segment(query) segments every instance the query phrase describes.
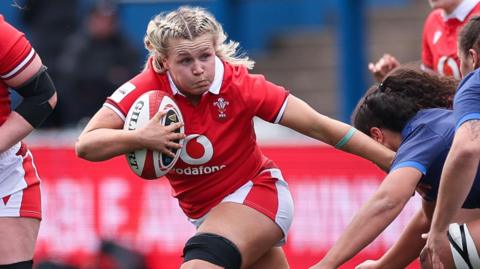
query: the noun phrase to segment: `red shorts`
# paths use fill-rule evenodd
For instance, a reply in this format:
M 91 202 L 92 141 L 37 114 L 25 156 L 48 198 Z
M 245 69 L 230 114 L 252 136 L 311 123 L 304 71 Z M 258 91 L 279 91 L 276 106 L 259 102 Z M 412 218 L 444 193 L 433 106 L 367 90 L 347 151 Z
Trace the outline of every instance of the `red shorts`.
M 262 170 L 255 178 L 253 178 L 234 192 L 224 198 L 221 202 L 231 202 L 240 203 L 250 207 L 262 213 L 274 221 L 281 229 L 285 237 L 279 243 L 280 245 L 284 243 L 288 233 L 288 231 L 292 223 L 294 210 L 293 201 L 287 183 L 283 178 L 280 169 L 276 168 Z M 191 222 L 198 228 L 205 219 L 207 214 L 198 219 L 190 219 Z
M 0 154 L 0 217 L 26 217 L 42 219 L 40 180 L 33 159 L 31 152 L 27 148 L 25 144 L 18 144 Z

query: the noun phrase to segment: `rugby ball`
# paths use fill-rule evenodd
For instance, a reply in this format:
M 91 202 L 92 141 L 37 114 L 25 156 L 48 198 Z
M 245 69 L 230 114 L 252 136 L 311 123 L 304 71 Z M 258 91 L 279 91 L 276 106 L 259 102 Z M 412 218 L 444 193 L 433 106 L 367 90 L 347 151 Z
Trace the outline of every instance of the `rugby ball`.
M 166 115 L 162 118 L 160 123 L 165 126 L 178 122 L 184 122 L 179 108 L 172 98 L 162 91 L 149 91 L 140 96 L 132 105 L 126 117 L 124 124 L 124 130 L 135 130 L 144 126 L 150 121 L 158 111 L 163 110 L 167 111 Z M 174 166 L 180 155 L 181 150 L 170 149 L 176 156 L 173 158 L 160 152 L 154 151 L 147 149 L 141 149 L 126 154 L 127 161 L 132 171 L 141 178 L 148 179 L 156 179 L 161 177 L 168 173 L 170 169 Z M 175 131 L 179 133 L 184 133 L 184 128 L 183 126 Z M 183 139 L 175 142 L 183 144 Z

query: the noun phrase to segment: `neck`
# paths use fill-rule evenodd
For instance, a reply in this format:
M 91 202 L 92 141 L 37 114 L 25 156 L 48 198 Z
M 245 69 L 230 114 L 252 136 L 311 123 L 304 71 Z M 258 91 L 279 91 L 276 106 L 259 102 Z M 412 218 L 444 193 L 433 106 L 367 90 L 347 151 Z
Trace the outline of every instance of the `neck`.
M 187 99 L 191 104 L 196 105 L 200 102 L 201 96 L 202 95 L 195 95 L 185 94 L 186 99 Z
M 454 3 L 450 4 L 450 5 L 443 8 L 443 9 L 447 15 L 449 15 L 453 13 L 454 11 L 460 4 L 463 0 L 459 0 Z

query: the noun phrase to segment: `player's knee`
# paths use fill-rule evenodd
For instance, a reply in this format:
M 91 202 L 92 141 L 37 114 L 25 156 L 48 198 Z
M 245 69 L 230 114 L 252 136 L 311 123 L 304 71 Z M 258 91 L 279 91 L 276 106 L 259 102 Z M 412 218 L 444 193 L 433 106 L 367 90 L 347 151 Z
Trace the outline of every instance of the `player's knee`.
M 239 269 L 241 266 L 241 254 L 235 244 L 229 240 L 219 235 L 207 233 L 202 233 L 194 236 L 188 240 L 184 248 L 183 253 L 184 262 L 187 262 L 191 260 L 202 260 L 222 267 L 226 269 Z
M 24 261 L 11 264 L 1 265 L 0 264 L 0 269 L 32 269 L 33 267 L 33 260 L 28 260 L 30 261 Z

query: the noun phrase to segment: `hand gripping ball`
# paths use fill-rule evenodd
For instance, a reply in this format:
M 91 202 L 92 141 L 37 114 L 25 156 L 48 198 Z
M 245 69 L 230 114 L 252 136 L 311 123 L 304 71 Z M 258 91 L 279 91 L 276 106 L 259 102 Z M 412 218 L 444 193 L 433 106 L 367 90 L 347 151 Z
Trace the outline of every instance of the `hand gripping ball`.
M 135 130 L 144 126 L 150 121 L 158 111 L 163 110 L 167 111 L 166 115 L 161 120 L 161 124 L 165 126 L 178 122 L 183 122 L 182 114 L 173 99 L 163 92 L 154 90 L 147 92 L 142 95 L 134 102 L 129 111 L 125 120 L 124 126 L 124 130 Z M 170 149 L 176 156 L 173 158 L 160 152 L 154 151 L 147 149 L 141 149 L 126 154 L 127 161 L 130 167 L 135 174 L 145 179 L 156 179 L 161 177 L 168 173 L 170 169 L 174 166 L 180 155 L 180 150 Z M 184 134 L 184 128 L 183 126 L 175 131 Z M 183 140 L 177 142 L 181 144 Z

